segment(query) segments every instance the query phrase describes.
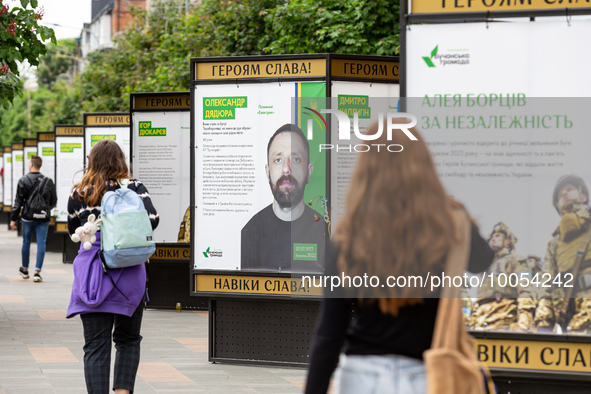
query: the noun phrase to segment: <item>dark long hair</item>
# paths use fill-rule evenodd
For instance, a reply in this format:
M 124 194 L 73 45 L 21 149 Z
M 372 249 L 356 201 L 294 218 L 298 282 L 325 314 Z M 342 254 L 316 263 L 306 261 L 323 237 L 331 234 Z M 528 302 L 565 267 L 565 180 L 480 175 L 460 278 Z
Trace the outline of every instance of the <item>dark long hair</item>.
M 78 192 L 78 199 L 88 206 L 97 206 L 100 202 L 107 189 L 106 183 L 108 179 L 114 179 L 120 181 L 130 177 L 124 153 L 116 142 L 111 140 L 101 140 L 94 145 L 88 157 L 88 164 L 80 183 L 76 184 L 73 189 Z

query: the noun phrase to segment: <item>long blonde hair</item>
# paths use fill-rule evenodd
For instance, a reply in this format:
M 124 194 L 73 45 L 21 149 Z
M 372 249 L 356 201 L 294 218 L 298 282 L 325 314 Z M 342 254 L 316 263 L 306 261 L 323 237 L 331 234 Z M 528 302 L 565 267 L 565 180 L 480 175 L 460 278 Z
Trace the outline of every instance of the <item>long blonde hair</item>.
M 116 142 L 111 140 L 101 140 L 94 145 L 88 157 L 88 164 L 82 179 L 80 183 L 74 185 L 73 190 L 78 191 L 78 199 L 83 202 L 88 206 L 97 206 L 100 202 L 107 189 L 106 183 L 108 179 L 114 179 L 118 182 L 122 180 L 130 177 L 124 153 Z
M 337 262 L 338 269 L 348 276 L 367 274 L 385 278 L 391 275 L 414 275 L 423 276 L 433 269 L 441 268 L 444 258 L 456 240 L 452 210 L 461 206 L 447 195 L 437 173 L 430 153 L 423 139 L 416 129 L 410 129 L 419 141 L 411 141 L 399 130 L 394 130 L 391 142 L 384 133 L 374 144 L 384 144 L 381 149 L 359 154 L 347 197 L 345 213 L 334 235 L 334 240 L 339 246 L 340 251 Z M 408 286 L 402 287 L 386 287 L 356 289 L 358 298 L 377 301 L 382 312 L 396 315 L 400 307 L 421 302 L 423 294 L 420 289 Z M 398 153 L 390 152 L 384 147 L 392 144 L 403 145 L 403 151 Z M 378 128 L 377 122 L 368 129 L 368 134 L 374 134 Z M 385 122 L 382 129 L 387 130 Z

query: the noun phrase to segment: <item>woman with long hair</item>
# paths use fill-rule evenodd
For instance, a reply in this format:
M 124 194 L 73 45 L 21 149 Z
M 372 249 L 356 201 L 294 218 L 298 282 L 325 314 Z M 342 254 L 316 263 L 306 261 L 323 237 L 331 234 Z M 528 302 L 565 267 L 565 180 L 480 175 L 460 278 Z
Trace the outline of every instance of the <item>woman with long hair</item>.
M 326 288 L 311 354 L 306 393 L 326 393 L 332 374 L 338 363 L 340 371 L 336 386 L 339 393 L 424 393 L 426 385 L 422 355 L 431 345 L 438 304 L 437 294 L 430 294 L 411 282 L 394 287 L 387 277 L 426 278 L 427 274 L 441 274 L 446 257 L 452 246 L 459 242 L 454 219 L 454 210 L 466 211 L 462 205 L 447 195 L 438 177 L 432 158 L 424 141 L 417 131 L 412 129 L 419 141 L 410 141 L 400 132 L 394 130 L 391 141 L 383 135 L 375 141 L 375 146 L 395 144 L 403 145 L 403 152 L 393 153 L 384 148 L 359 154 L 347 196 L 345 213 L 335 232 L 327 261 L 326 275 L 347 278 L 377 276 L 383 286 L 353 286 L 331 294 Z M 471 221 L 471 245 L 468 269 L 472 272 L 484 271 L 492 261 L 493 253 L 487 243 L 479 234 L 476 225 Z M 368 134 L 375 134 L 378 129 L 378 122 L 368 128 Z
M 80 315 L 83 325 L 85 343 L 84 348 L 84 370 L 88 393 L 106 393 L 110 391 L 109 383 L 112 340 L 115 344 L 116 353 L 113 390 L 118 394 L 133 392 L 140 356 L 140 343 L 142 339 L 140 332 L 143 310 L 143 302 L 146 291 L 146 269 L 144 264 L 118 269 L 112 269 L 104 272 L 100 255 L 100 230 L 96 235 L 96 240 L 88 251 L 82 245 L 73 263 L 74 279 L 67 318 Z M 98 218 L 101 212 L 101 201 L 104 194 L 108 191 L 117 189 L 122 181 L 131 178 L 124 154 L 116 142 L 109 140 L 101 140 L 92 149 L 88 157 L 88 164 L 81 181 L 73 187 L 68 203 L 68 232 L 73 235 L 77 228 L 84 225 L 92 214 Z M 142 200 L 147 211 L 153 228 L 158 225 L 159 218 L 145 186 L 136 179 L 130 179 L 127 187 L 136 192 Z

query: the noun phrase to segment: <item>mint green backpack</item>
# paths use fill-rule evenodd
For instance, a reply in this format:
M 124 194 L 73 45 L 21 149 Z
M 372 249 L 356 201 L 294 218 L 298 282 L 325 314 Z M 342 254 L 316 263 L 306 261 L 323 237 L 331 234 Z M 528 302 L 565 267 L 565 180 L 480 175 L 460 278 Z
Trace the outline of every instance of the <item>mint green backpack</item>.
M 142 200 L 137 193 L 127 187 L 129 180 L 125 179 L 119 183 L 121 187 L 116 190 L 106 192 L 102 199 L 101 206 L 101 216 L 102 220 L 101 231 L 101 250 L 100 255 L 104 265 L 110 269 L 124 268 L 141 264 L 147 261 L 153 254 L 155 250 L 155 241 L 150 220 Z

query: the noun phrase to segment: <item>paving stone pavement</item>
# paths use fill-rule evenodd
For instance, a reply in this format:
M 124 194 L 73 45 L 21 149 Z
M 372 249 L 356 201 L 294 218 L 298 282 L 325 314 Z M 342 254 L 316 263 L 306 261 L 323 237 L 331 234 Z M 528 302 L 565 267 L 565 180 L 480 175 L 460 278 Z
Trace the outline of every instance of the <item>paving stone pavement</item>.
M 86 393 L 83 369 L 83 344 L 82 325 L 79 317 L 65 319 L 73 276 L 72 265 L 62 263 L 62 254 L 47 252 L 42 272 L 43 282 L 35 284 L 32 279 L 24 280 L 19 275 L 22 239 L 14 232 L 8 231 L 6 224 L 0 224 L 0 394 Z M 209 363 L 207 353 L 208 317 L 205 311 L 177 311 L 147 309 L 143 314 L 141 359 L 134 393 L 301 393 L 306 374 L 305 369 Z M 31 245 L 31 267 L 34 267 L 36 244 Z

